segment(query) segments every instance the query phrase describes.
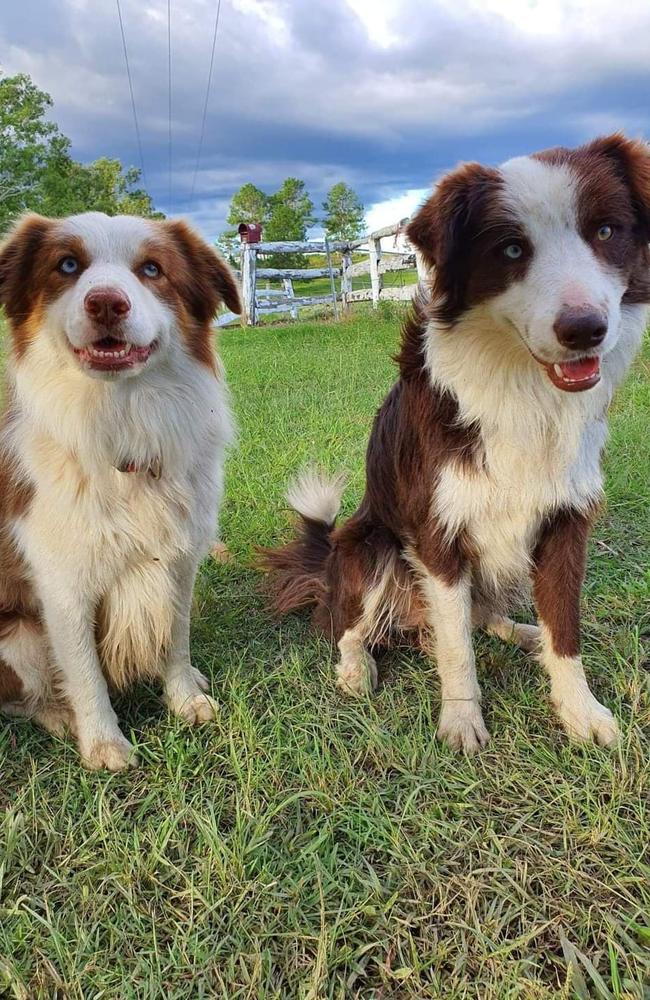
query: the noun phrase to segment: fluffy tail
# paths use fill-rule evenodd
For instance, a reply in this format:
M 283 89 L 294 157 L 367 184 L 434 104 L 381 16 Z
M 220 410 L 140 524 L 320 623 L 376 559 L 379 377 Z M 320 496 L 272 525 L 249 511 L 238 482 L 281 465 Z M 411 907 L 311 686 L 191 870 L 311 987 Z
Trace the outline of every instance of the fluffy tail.
M 330 479 L 312 470 L 306 470 L 293 482 L 287 492 L 287 500 L 300 516 L 301 520 L 297 538 L 283 547 L 262 551 L 260 564 L 269 572 L 269 587 L 273 606 L 278 614 L 284 615 L 296 609 L 318 603 L 326 595 L 325 565 L 332 548 L 330 538 L 340 506 L 341 497 L 345 484 L 342 476 Z

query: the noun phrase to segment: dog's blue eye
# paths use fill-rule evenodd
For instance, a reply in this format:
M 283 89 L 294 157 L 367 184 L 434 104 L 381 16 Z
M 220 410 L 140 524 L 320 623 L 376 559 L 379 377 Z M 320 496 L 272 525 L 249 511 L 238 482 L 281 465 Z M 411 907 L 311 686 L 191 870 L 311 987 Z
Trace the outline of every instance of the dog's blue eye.
M 512 260 L 516 260 L 520 258 L 523 254 L 523 248 L 518 244 L 514 243 L 509 245 L 504 248 L 504 254 L 508 259 Z
M 598 240 L 602 241 L 606 241 L 610 239 L 613 234 L 613 229 L 611 225 L 606 224 L 601 226 L 600 226 L 597 232 L 597 236 Z
M 142 272 L 147 278 L 154 279 L 160 277 L 160 269 L 156 263 L 150 261 L 142 264 Z
M 68 275 L 75 274 L 79 268 L 79 262 L 74 256 L 66 256 L 58 263 L 58 270 L 62 273 Z

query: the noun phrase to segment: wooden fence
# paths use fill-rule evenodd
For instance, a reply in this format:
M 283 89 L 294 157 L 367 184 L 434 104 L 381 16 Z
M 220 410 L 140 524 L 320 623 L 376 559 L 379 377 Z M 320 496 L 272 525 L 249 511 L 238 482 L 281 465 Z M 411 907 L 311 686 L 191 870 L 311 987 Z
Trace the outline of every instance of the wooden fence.
M 397 240 L 402 235 L 407 220 L 385 227 L 351 242 L 329 241 L 291 241 L 242 243 L 239 276 L 241 284 L 244 309 L 244 321 L 249 325 L 256 325 L 263 314 L 288 313 L 295 319 L 302 307 L 331 306 L 334 316 L 338 317 L 340 308 L 346 309 L 354 302 L 371 301 L 375 308 L 381 300 L 408 300 L 413 296 L 418 283 L 410 283 L 399 286 L 384 286 L 384 275 L 388 272 L 417 270 L 418 281 L 424 277 L 426 268 L 418 253 L 406 243 L 402 249 L 396 248 Z M 318 254 L 327 258 L 327 267 L 287 268 L 264 267 L 265 256 L 285 254 Z M 296 295 L 293 281 L 305 282 L 329 278 L 328 294 L 310 295 Z M 368 274 L 371 287 L 353 290 L 353 279 Z M 234 313 L 225 313 L 218 317 L 218 326 L 241 321 Z M 262 287 L 261 281 L 281 280 L 282 288 Z M 382 241 L 395 237 L 393 249 L 382 247 Z M 341 254 L 341 266 L 334 266 L 331 259 L 334 253 Z M 359 253 L 367 254 L 367 259 L 352 261 Z

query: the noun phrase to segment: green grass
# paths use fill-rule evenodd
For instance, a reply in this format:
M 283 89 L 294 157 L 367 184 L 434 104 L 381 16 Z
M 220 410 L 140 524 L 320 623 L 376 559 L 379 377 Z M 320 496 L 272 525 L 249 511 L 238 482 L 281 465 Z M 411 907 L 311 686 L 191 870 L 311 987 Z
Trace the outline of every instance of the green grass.
M 585 658 L 595 690 L 622 720 L 623 740 L 616 752 L 568 745 L 552 718 L 541 671 L 529 657 L 482 637 L 476 643 L 491 743 L 477 758 L 464 760 L 434 742 L 438 689 L 434 666 L 415 655 L 397 652 L 381 660 L 381 689 L 369 703 L 344 702 L 333 686 L 331 653 L 299 617 L 278 625 L 266 614 L 251 561 L 254 545 L 286 538 L 292 522 L 281 495 L 286 479 L 309 458 L 351 475 L 344 508 L 351 512 L 362 491 L 364 450 L 372 415 L 392 379 L 398 320 L 393 309 L 356 313 L 341 325 L 308 323 L 226 332 L 220 337 L 241 430 L 239 448 L 230 459 L 222 532 L 236 559 L 230 566 L 204 565 L 197 590 L 193 638 L 194 663 L 209 674 L 223 713 L 215 725 L 192 732 L 167 716 L 154 689 L 142 688 L 117 705 L 123 725 L 137 743 L 142 763 L 137 772 L 110 777 L 81 771 L 75 750 L 24 722 L 0 723 L 0 996 L 24 998 L 325 998 L 427 998 L 497 1000 L 552 998 L 647 998 L 650 994 L 650 830 L 648 685 L 650 504 L 647 437 L 650 414 L 649 347 L 613 407 L 607 470 L 608 505 L 593 541 L 585 597 Z

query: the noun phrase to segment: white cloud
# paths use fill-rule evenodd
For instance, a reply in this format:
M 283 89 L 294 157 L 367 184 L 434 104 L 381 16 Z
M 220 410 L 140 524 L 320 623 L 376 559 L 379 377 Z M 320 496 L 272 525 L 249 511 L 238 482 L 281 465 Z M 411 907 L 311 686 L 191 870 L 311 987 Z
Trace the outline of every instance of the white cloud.
M 396 211 L 433 176 L 462 158 L 499 159 L 543 145 L 582 140 L 594 132 L 626 126 L 638 134 L 649 127 L 647 39 L 650 35 L 650 7 L 645 0 L 630 0 L 613 11 L 612 0 L 336 0 L 223 0 L 212 89 L 196 203 L 189 204 L 210 52 L 214 11 L 214 0 L 185 0 L 172 4 L 174 177 L 177 206 L 218 228 L 223 226 L 223 207 L 237 187 L 248 179 L 272 190 L 288 174 L 305 177 L 318 208 L 329 185 L 341 179 L 355 186 L 375 217 Z M 82 158 L 116 154 L 130 164 L 138 159 L 115 5 L 86 0 L 23 0 L 0 5 L 0 44 L 5 72 L 27 71 L 55 100 L 54 115 Z M 166 6 L 155 0 L 121 0 L 149 183 L 162 209 L 166 200 L 167 91 Z
M 400 221 L 406 217 L 410 217 L 431 191 L 427 188 L 411 189 L 403 193 L 373 204 L 366 210 L 366 220 L 367 230 L 371 232 Z

